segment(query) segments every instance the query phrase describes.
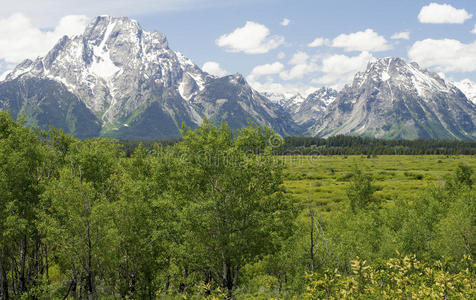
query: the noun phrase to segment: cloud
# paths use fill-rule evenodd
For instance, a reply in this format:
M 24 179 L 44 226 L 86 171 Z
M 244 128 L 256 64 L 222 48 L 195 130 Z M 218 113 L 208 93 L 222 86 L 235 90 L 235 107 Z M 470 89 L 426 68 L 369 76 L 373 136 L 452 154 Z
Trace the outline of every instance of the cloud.
M 476 24 L 475 24 L 471 32 L 471 33 L 476 34 Z
M 313 64 L 301 64 L 293 66 L 290 70 L 289 70 L 281 72 L 279 77 L 283 80 L 288 80 L 299 79 L 303 77 L 305 75 L 309 73 L 315 72 L 317 69 L 317 65 Z
M 291 22 L 288 18 L 284 18 L 280 24 L 283 26 L 288 26 Z
M 288 64 L 293 65 L 292 69 L 282 71 L 279 75 L 282 80 L 290 80 L 302 78 L 306 74 L 314 72 L 318 70 L 318 67 L 315 61 L 315 58 L 311 58 L 307 53 L 300 51 L 293 55 L 293 57 L 289 60 Z
M 88 22 L 88 17 L 81 15 L 71 15 L 63 17 L 53 30 L 45 31 L 39 29 L 32 25 L 31 20 L 22 14 L 15 14 L 7 18 L 0 19 L 0 59 L 4 60 L 8 63 L 17 63 L 27 58 L 33 58 L 44 55 L 51 49 L 62 36 L 67 35 L 71 36 L 82 33 Z
M 237 28 L 231 33 L 223 35 L 217 39 L 216 44 L 221 47 L 226 47 L 228 52 L 243 52 L 249 54 L 260 54 L 269 52 L 269 51 L 278 47 L 284 43 L 284 38 L 280 36 L 270 36 L 270 30 L 265 26 L 261 24 L 250 21 L 247 21 L 245 25 L 242 27 Z
M 284 59 L 286 56 L 286 54 L 282 51 L 278 53 L 277 58 L 280 59 Z
M 309 94 L 317 89 L 315 86 L 307 84 L 297 83 L 299 84 L 291 83 L 280 83 L 276 82 L 271 78 L 267 78 L 265 82 L 261 82 L 251 79 L 251 80 L 247 78 L 249 84 L 256 90 L 260 92 L 266 92 L 278 94 L 283 94 L 288 97 L 295 96 L 298 92 L 305 97 Z
M 210 74 L 215 76 L 220 77 L 227 75 L 228 73 L 226 70 L 222 69 L 219 63 L 212 61 L 207 61 L 209 62 L 205 62 L 202 67 L 202 70 Z
M 320 37 L 317 38 L 312 41 L 312 42 L 307 45 L 309 47 L 317 47 L 330 45 L 330 41 L 327 39 Z
M 254 79 L 262 76 L 267 75 L 277 74 L 281 72 L 285 66 L 281 63 L 279 62 L 275 62 L 271 64 L 266 64 L 255 66 L 251 72 L 249 76 Z
M 423 6 L 418 16 L 418 20 L 422 23 L 441 24 L 447 23 L 448 24 L 462 24 L 473 16 L 464 9 L 458 9 L 448 4 L 429 3 L 429 5 Z
M 300 51 L 298 51 L 298 52 L 294 54 L 292 58 L 290 59 L 288 63 L 292 65 L 294 65 L 305 64 L 309 58 L 309 56 L 307 53 Z
M 384 37 L 379 35 L 371 29 L 365 29 L 367 30 L 348 34 L 342 34 L 336 37 L 332 42 L 332 47 L 342 48 L 346 51 L 367 51 L 372 52 L 385 51 L 391 49 L 391 46 L 387 42 L 387 41 Z
M 368 52 L 361 52 L 358 56 L 332 55 L 322 59 L 322 65 L 319 70 L 325 74 L 311 81 L 314 83 L 339 88 L 346 84 L 351 82 L 356 72 L 362 71 L 370 61 L 374 60 L 374 57 Z
M 410 32 L 400 32 L 393 34 L 391 37 L 391 39 L 397 40 L 399 39 L 403 39 L 407 40 L 410 39 Z
M 426 39 L 424 40 L 415 42 L 409 50 L 408 55 L 411 60 L 415 61 L 425 68 L 433 68 L 439 72 L 469 72 L 476 71 L 476 41 L 469 44 L 465 44 L 457 40 L 451 39 L 443 39 L 439 40 L 431 39 Z

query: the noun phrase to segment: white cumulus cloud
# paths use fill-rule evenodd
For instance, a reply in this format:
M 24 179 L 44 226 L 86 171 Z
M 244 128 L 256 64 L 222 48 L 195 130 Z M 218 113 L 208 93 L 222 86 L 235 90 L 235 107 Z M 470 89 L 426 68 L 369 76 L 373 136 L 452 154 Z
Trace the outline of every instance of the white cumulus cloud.
M 336 55 L 329 56 L 322 59 L 322 65 L 319 70 L 325 74 L 313 80 L 313 83 L 329 86 L 336 88 L 340 88 L 344 85 L 351 82 L 356 72 L 364 70 L 368 63 L 375 58 L 368 52 L 363 52 L 356 56 Z
M 298 51 L 298 52 L 294 54 L 292 58 L 290 59 L 288 63 L 292 65 L 294 65 L 305 64 L 309 58 L 309 56 L 307 53 L 300 51 Z
M 317 65 L 313 64 L 300 64 L 294 66 L 289 70 L 284 71 L 280 73 L 280 78 L 283 80 L 288 80 L 299 79 L 303 77 L 304 75 L 317 71 Z
M 437 71 L 442 72 L 469 72 L 476 71 L 476 41 L 472 43 L 466 44 L 454 39 L 443 39 L 439 40 L 433 39 L 426 39 L 424 40 L 415 42 L 409 50 L 408 55 L 411 60 L 418 63 L 425 68 L 433 68 Z
M 391 49 L 391 46 L 388 44 L 386 39 L 371 29 L 365 29 L 367 30 L 348 34 L 342 34 L 336 37 L 332 42 L 332 47 L 342 48 L 346 51 L 367 51 L 372 52 L 385 51 Z
M 250 85 L 255 89 L 260 92 L 267 92 L 272 93 L 283 94 L 288 97 L 294 96 L 299 93 L 305 97 L 309 94 L 317 89 L 315 86 L 307 84 L 297 83 L 280 83 L 275 81 L 271 78 L 267 78 L 266 81 L 262 82 L 251 80 L 247 78 Z
M 277 74 L 283 70 L 284 66 L 282 63 L 278 62 L 273 62 L 275 63 L 259 65 L 254 67 L 250 74 L 251 78 L 257 78 L 261 76 L 268 75 Z
M 472 17 L 472 14 L 470 14 L 464 9 L 458 9 L 448 4 L 429 3 L 429 5 L 423 6 L 418 16 L 418 20 L 422 23 L 441 24 L 447 23 L 448 24 L 461 24 Z
M 88 22 L 88 17 L 81 15 L 69 15 L 62 18 L 54 29 L 47 31 L 41 30 L 33 25 L 30 19 L 22 14 L 14 14 L 9 17 L 0 19 L 0 59 L 4 60 L 8 63 L 17 63 L 27 58 L 33 58 L 44 55 L 48 52 L 61 37 L 65 35 L 72 36 L 82 33 Z
M 280 24 L 283 26 L 288 26 L 291 22 L 288 18 L 284 18 Z
M 243 27 L 236 28 L 233 32 L 221 36 L 217 39 L 216 44 L 221 47 L 225 47 L 230 52 L 243 52 L 249 54 L 260 54 L 269 52 L 269 51 L 278 47 L 284 43 L 284 37 L 275 35 L 271 36 L 270 31 L 267 27 L 261 24 L 250 21 L 247 21 Z
M 218 62 L 210 61 L 206 62 L 205 62 L 202 67 L 202 70 L 212 75 L 220 77 L 224 76 L 228 74 L 228 72 L 222 68 Z
M 410 39 L 410 32 L 398 32 L 394 34 L 391 37 L 391 39 L 397 40 L 400 39 L 404 39 L 406 40 Z
M 307 45 L 309 47 L 317 47 L 330 45 L 330 41 L 328 39 L 320 37 L 317 38 L 312 41 L 312 42 Z
M 300 51 L 296 52 L 287 64 L 293 65 L 290 69 L 281 71 L 279 75 L 282 80 L 289 80 L 298 79 L 302 78 L 306 74 L 315 72 L 319 69 L 315 61 L 315 58 L 311 58 L 307 53 Z
M 476 23 L 471 32 L 471 33 L 476 34 Z

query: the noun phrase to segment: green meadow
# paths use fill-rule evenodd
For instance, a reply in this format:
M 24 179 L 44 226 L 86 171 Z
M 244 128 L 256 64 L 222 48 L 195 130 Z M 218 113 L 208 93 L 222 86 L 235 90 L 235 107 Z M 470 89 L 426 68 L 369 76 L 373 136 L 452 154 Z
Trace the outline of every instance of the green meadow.
M 407 155 L 384 155 L 371 157 L 358 155 L 350 156 L 286 156 L 282 157 L 286 167 L 284 180 L 286 193 L 291 194 L 295 200 L 305 205 L 311 204 L 323 212 L 330 212 L 343 207 L 347 198 L 346 189 L 352 177 L 352 170 L 357 167 L 372 175 L 376 191 L 374 196 L 384 203 L 398 198 L 411 199 L 417 197 L 429 187 L 442 184 L 447 176 L 453 172 L 459 164 L 463 163 L 476 169 L 476 157 L 460 155 L 455 156 L 437 155 L 421 155 L 417 156 Z

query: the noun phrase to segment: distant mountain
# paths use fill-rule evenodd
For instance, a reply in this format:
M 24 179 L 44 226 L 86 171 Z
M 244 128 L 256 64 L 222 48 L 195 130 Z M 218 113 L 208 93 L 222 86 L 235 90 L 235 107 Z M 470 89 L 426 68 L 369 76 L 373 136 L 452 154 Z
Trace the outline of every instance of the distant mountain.
M 467 98 L 469 100 L 476 104 L 476 83 L 468 79 L 464 79 L 464 80 L 457 82 L 452 83 L 463 92 Z
M 96 18 L 88 25 L 83 34 L 73 37 L 63 37 L 45 57 L 24 61 L 13 70 L 0 85 L 0 108 L 7 109 L 15 105 L 22 109 L 10 110 L 15 117 L 19 113 L 25 114 L 29 124 L 46 128 L 50 125 L 60 127 L 79 136 L 97 135 L 131 139 L 175 138 L 180 136 L 179 129 L 182 122 L 192 127 L 199 126 L 205 117 L 217 121 L 228 120 L 232 126 L 243 127 L 248 119 L 262 125 L 272 126 L 281 134 L 296 133 L 297 128 L 288 114 L 281 108 L 253 90 L 240 75 L 241 80 L 229 80 L 236 77 L 217 78 L 206 73 L 181 54 L 170 49 L 166 38 L 162 33 L 145 31 L 135 20 L 105 16 Z M 68 94 L 67 99 L 74 99 L 78 108 L 72 112 L 55 111 L 54 106 L 46 110 L 40 108 L 32 98 L 43 98 L 54 103 L 58 92 Z M 22 90 L 29 89 L 29 94 L 8 92 L 4 90 Z M 77 109 L 89 117 L 76 116 Z M 35 89 L 29 88 L 31 82 L 35 82 Z M 99 123 L 99 131 L 91 131 L 92 127 L 97 128 Z M 74 122 L 79 118 L 85 122 Z
M 291 115 L 293 119 L 296 123 L 301 125 L 314 120 L 322 115 L 326 110 L 328 105 L 334 101 L 337 94 L 337 91 L 333 89 L 323 87 L 313 92 L 306 97 L 303 96 L 299 93 L 288 95 L 277 93 L 264 92 L 263 95 L 272 101 L 278 104 Z
M 338 93 L 335 89 L 327 88 L 323 87 L 307 96 L 304 101 L 301 102 L 296 110 L 292 114 L 294 121 L 301 125 L 306 125 L 307 123 L 311 123 L 322 116 L 326 112 L 327 108 L 336 98 Z
M 293 121 L 289 112 L 278 104 L 270 101 L 269 99 L 252 89 L 241 74 L 236 74 L 210 80 L 199 93 L 190 100 L 192 105 L 201 117 L 202 116 L 216 123 L 227 122 L 231 127 L 236 128 L 247 126 L 249 121 L 272 128 L 281 135 L 293 135 L 300 134 L 300 128 Z
M 383 58 L 369 64 L 365 72 L 357 73 L 351 85 L 346 87 L 338 93 L 334 102 L 330 104 L 326 112 L 318 120 L 308 127 L 307 134 L 322 136 L 328 136 L 340 134 L 348 134 L 387 138 L 405 139 L 432 138 L 467 139 L 476 139 L 476 106 L 466 98 L 462 92 L 452 84 L 444 80 L 436 74 L 422 69 L 415 63 L 406 63 L 403 59 L 395 58 Z
M 283 93 L 273 92 L 265 91 L 260 93 L 274 103 L 281 105 L 283 103 L 289 98 L 294 96 L 294 94 L 290 96 Z

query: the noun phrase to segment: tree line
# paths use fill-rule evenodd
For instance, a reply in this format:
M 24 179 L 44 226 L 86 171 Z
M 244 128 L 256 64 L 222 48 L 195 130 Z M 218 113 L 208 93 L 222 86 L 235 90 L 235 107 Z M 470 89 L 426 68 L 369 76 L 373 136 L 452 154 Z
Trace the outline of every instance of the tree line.
M 437 140 L 439 139 L 418 140 L 379 139 L 375 138 L 356 136 L 337 135 L 326 138 L 310 137 L 285 137 L 282 152 L 285 154 L 299 153 L 305 155 L 311 154 L 330 155 L 476 155 L 476 141 L 448 140 Z
M 282 298 L 294 296 L 308 298 L 341 297 L 349 284 L 357 287 L 351 296 L 357 298 L 374 291 L 374 296 L 383 295 L 382 283 L 397 287 L 411 295 L 413 282 L 396 282 L 394 277 L 381 277 L 378 281 L 367 279 L 381 271 L 383 263 L 397 265 L 408 256 L 396 256 L 396 252 L 418 259 L 420 267 L 434 272 L 419 282 L 431 294 L 440 292 L 440 281 L 450 282 L 454 286 L 445 290 L 450 296 L 473 297 L 475 273 L 473 258 L 476 253 L 476 205 L 471 168 L 462 164 L 442 186 L 435 187 L 415 199 L 396 199 L 391 203 L 381 203 L 373 197 L 372 177 L 356 168 L 347 191 L 348 201 L 345 209 L 328 216 L 323 216 L 312 202 L 298 203 L 283 189 L 283 161 L 274 155 L 276 135 L 270 129 L 254 126 L 232 131 L 227 125 L 215 126 L 207 122 L 199 129 L 182 129 L 183 139 L 166 147 L 156 146 L 149 148 L 139 144 L 129 156 L 119 141 L 107 139 L 79 140 L 54 128 L 46 132 L 37 128 L 29 129 L 5 112 L 0 112 L 0 299 L 154 299 L 164 297 Z M 409 268 L 408 272 L 420 273 L 421 269 Z M 356 268 L 367 263 L 372 267 Z
M 437 140 L 433 139 L 425 140 L 406 140 L 384 139 L 356 136 L 337 135 L 328 138 L 310 137 L 299 137 L 287 136 L 282 139 L 279 146 L 274 148 L 274 154 L 279 155 L 476 155 L 476 142 L 472 141 L 450 140 Z M 123 145 L 127 155 L 131 155 L 140 143 L 149 150 L 156 144 L 166 147 L 179 142 L 181 140 L 175 139 L 170 140 L 148 140 L 144 141 L 122 140 L 119 142 Z

